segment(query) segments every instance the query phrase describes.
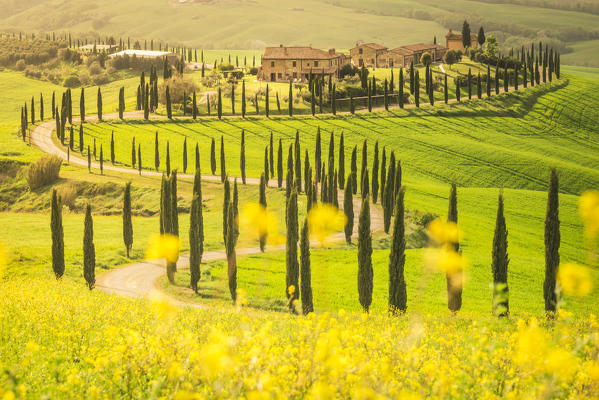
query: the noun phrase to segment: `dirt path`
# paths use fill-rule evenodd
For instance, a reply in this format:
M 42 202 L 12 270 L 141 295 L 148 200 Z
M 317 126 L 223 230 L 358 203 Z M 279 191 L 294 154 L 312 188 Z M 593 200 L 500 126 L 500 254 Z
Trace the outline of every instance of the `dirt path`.
M 98 276 L 96 286 L 103 291 L 128 297 L 143 297 L 155 291 L 157 281 L 165 272 L 165 263 L 161 262 L 142 261 L 111 270 Z M 49 121 L 37 125 L 31 134 L 31 142 L 45 152 L 50 154 L 54 154 L 63 159 L 67 160 L 67 153 L 54 142 L 52 136 L 55 125 L 55 121 Z M 373 232 L 383 229 L 383 217 L 382 210 L 377 205 L 371 204 L 371 228 Z M 358 221 L 362 200 L 358 197 L 353 197 L 354 227 L 352 237 L 357 237 Z M 226 259 L 224 250 L 204 252 L 202 262 Z M 128 174 L 139 174 L 138 170 L 131 168 L 114 166 L 109 164 L 104 164 L 103 169 Z M 256 247 L 236 249 L 237 256 L 243 256 L 260 253 L 260 248 Z M 87 168 L 87 160 L 82 158 L 77 154 L 70 154 L 70 162 Z M 182 255 L 178 262 L 178 269 L 190 268 L 188 255 Z M 124 113 L 126 118 L 143 118 L 143 112 L 136 111 Z M 199 304 L 182 302 L 167 295 L 162 294 L 176 304 L 200 307 Z M 220 176 L 208 175 L 202 175 L 203 180 L 220 182 Z M 340 242 L 345 240 L 344 232 L 333 235 L 330 240 Z M 261 181 L 257 178 L 247 177 L 246 184 L 259 185 Z M 162 172 L 142 170 L 142 175 L 161 176 Z M 284 246 L 267 247 L 267 251 L 280 251 L 285 250 Z M 110 114 L 104 116 L 103 120 L 117 119 L 119 114 Z M 338 204 L 343 205 L 343 191 L 338 191 Z M 179 178 L 194 179 L 192 174 L 178 174 Z M 277 187 L 277 180 L 271 179 L 268 183 L 268 187 Z M 99 170 L 99 163 L 92 162 L 91 167 Z M 97 117 L 91 116 L 86 118 L 87 121 L 97 120 Z M 160 116 L 154 116 L 153 119 L 165 119 Z

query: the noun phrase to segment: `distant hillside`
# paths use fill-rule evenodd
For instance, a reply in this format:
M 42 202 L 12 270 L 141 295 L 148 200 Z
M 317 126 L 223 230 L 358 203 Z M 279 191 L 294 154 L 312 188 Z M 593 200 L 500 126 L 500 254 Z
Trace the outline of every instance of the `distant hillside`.
M 266 45 L 291 44 L 311 44 L 316 47 L 350 48 L 357 40 L 381 42 L 391 46 L 421 42 L 432 42 L 435 35 L 441 43 L 448 28 L 459 30 L 464 19 L 468 19 L 475 34 L 483 24 L 487 34 L 495 34 L 503 45 L 503 50 L 541 40 L 560 50 L 564 55 L 563 62 L 579 65 L 599 66 L 599 16 L 593 1 L 565 0 L 453 0 L 449 2 L 434 0 L 305 0 L 300 3 L 290 0 L 108 0 L 100 2 L 89 0 L 0 0 L 0 31 L 68 31 L 103 36 L 107 34 L 143 39 L 157 39 L 177 44 L 207 49 L 261 48 Z

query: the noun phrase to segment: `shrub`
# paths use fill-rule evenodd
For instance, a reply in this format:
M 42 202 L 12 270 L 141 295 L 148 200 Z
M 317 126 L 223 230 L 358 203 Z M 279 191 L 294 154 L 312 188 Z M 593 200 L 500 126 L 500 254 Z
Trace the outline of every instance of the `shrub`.
M 73 184 L 65 184 L 57 188 L 57 193 L 60 197 L 62 201 L 62 204 L 66 206 L 72 211 L 75 207 L 75 202 L 79 193 Z
M 219 64 L 218 68 L 222 71 L 232 71 L 234 68 L 235 67 L 231 64 Z
M 34 190 L 38 188 L 51 183 L 57 180 L 59 176 L 59 172 L 63 161 L 58 157 L 54 155 L 47 155 L 42 157 L 30 165 L 27 172 L 27 182 L 31 190 Z
M 93 85 L 102 85 L 108 83 L 109 79 L 109 77 L 107 73 L 101 73 L 96 75 L 95 74 L 92 78 L 92 82 L 95 84 Z
M 16 62 L 15 67 L 18 71 L 23 71 L 25 69 L 26 65 L 25 60 L 21 59 Z
M 76 75 L 71 75 L 64 79 L 63 86 L 70 88 L 74 88 L 75 87 L 80 86 L 81 83 L 79 79 Z
M 430 53 L 428 52 L 424 52 L 421 56 L 421 60 L 420 60 L 423 65 L 427 66 L 431 65 L 432 61 L 432 57 Z
M 162 104 L 166 104 L 166 87 L 168 87 L 171 100 L 172 103 L 179 104 L 183 102 L 184 93 L 188 95 L 198 90 L 198 87 L 194 80 L 190 76 L 186 75 L 174 74 L 172 77 L 166 80 L 161 84 L 159 89 L 160 101 Z
M 95 75 L 101 74 L 103 70 L 98 61 L 94 61 L 89 67 L 89 70 L 90 74 Z
M 249 74 L 252 75 L 257 75 L 258 71 L 258 68 L 257 67 L 253 67 L 249 69 Z

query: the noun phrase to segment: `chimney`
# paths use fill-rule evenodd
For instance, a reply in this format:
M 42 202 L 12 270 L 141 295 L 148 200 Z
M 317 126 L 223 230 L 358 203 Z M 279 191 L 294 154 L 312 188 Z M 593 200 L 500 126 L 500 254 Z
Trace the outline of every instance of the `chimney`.
M 329 54 L 329 55 L 333 56 L 335 54 L 335 50 L 333 47 L 331 50 L 330 48 L 328 52 Z
M 280 44 L 280 48 L 284 47 L 283 46 L 283 44 Z

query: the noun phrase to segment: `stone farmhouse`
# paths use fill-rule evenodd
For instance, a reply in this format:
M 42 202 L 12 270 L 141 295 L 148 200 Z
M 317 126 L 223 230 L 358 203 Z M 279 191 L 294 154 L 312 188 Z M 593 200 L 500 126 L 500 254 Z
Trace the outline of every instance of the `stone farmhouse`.
M 449 49 L 464 52 L 465 50 L 462 40 L 462 34 L 455 33 L 450 29 L 446 36 L 446 45 L 447 49 Z M 478 47 L 478 39 L 477 35 L 471 34 L 471 47 Z
M 314 74 L 335 75 L 337 76 L 342 66 L 348 62 L 345 55 L 337 52 L 333 49 L 326 51 L 312 48 L 311 46 L 297 47 L 285 47 L 281 45 L 278 47 L 267 47 L 262 57 L 262 64 L 258 72 L 258 79 L 266 81 L 300 81 L 309 79 L 310 73 Z
M 368 68 L 374 68 L 378 67 L 379 60 L 380 56 L 388 52 L 388 48 L 382 45 L 374 43 L 356 43 L 356 46 L 350 50 L 350 57 L 353 64 L 359 67 L 364 66 Z
M 426 51 L 430 54 L 434 62 L 442 61 L 445 53 L 447 49 L 441 45 L 435 44 L 415 44 L 413 45 L 407 45 L 392 49 L 382 54 L 379 58 L 378 67 L 382 68 L 403 67 L 407 67 L 412 63 L 417 64 L 421 64 L 421 57 Z

